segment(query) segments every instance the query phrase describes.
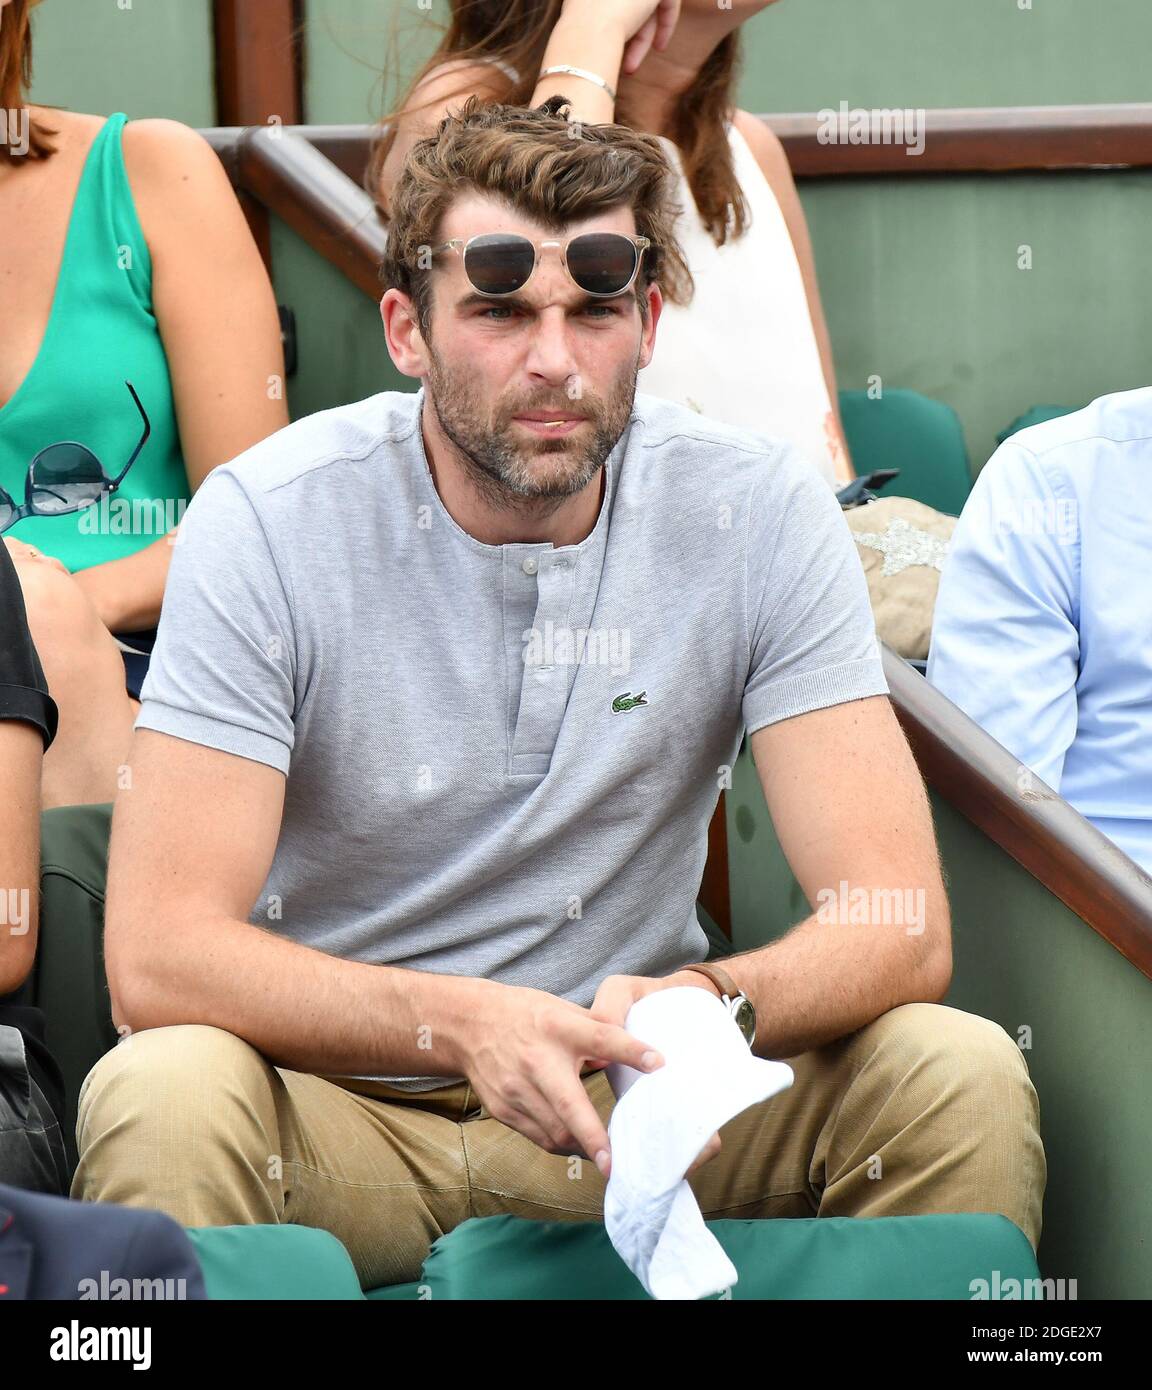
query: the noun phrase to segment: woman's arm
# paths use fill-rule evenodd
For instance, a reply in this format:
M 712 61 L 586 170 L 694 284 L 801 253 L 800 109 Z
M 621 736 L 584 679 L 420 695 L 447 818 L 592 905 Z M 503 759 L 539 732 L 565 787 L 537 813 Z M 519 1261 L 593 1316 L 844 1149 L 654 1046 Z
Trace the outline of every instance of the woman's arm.
M 282 345 L 275 298 L 268 275 L 221 163 L 209 145 L 195 131 L 174 121 L 156 119 L 128 123 L 123 134 L 125 164 L 153 268 L 153 304 L 168 361 L 184 462 L 193 493 L 211 470 L 288 424 Z M 164 537 L 133 555 L 81 571 L 75 577 L 111 631 L 131 631 L 152 627 L 158 619 L 171 551 L 171 539 Z
M 786 153 L 778 137 L 763 121 L 745 111 L 736 111 L 733 122 L 745 138 L 776 197 L 788 229 L 802 274 L 808 304 L 833 413 L 837 446 L 833 449 L 838 483 L 847 483 L 855 476 L 844 435 L 839 409 L 837 384 L 830 338 L 822 305 L 808 226 Z

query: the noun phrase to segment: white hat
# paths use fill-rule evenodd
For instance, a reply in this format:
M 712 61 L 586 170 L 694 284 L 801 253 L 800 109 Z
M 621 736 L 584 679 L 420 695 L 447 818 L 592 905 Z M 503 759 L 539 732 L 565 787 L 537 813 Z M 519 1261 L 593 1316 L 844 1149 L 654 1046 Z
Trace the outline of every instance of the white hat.
M 617 1063 L 605 1069 L 618 1100 L 608 1126 L 611 1149 L 611 1172 L 605 1197 L 605 1224 L 615 1249 L 655 1298 L 698 1298 L 736 1283 L 736 1271 L 704 1223 L 685 1175 L 713 1133 L 738 1114 L 790 1086 L 795 1078 L 787 1064 L 754 1057 L 734 1020 L 719 999 L 701 987 L 685 986 L 655 991 L 632 1004 L 624 1028 L 664 1055 L 664 1066 L 648 1074 Z

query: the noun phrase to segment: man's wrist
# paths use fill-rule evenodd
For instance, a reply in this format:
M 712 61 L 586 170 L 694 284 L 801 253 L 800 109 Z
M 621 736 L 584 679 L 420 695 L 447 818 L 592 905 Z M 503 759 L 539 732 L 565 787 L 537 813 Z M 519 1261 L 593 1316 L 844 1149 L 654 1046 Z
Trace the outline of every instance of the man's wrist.
M 398 1058 L 387 1063 L 386 1069 L 405 1070 L 421 1054 L 429 1060 L 428 1075 L 467 1075 L 475 1029 L 483 1029 L 488 1010 L 489 995 L 506 987 L 481 978 L 448 975 L 403 969 L 404 981 L 389 977 L 385 984 L 381 1003 L 387 1016 L 393 1019 L 392 1028 L 385 1027 L 383 1046 L 385 1052 L 397 1048 Z M 402 970 L 385 967 L 386 974 L 395 978 Z M 397 993 L 401 990 L 402 1005 L 398 1010 Z M 412 1062 L 400 1062 L 402 1057 L 412 1057 Z
M 723 999 L 723 994 L 716 982 L 708 976 L 698 971 L 684 969 L 667 978 L 671 980 L 675 980 L 678 985 L 692 985 L 708 989 L 717 999 Z

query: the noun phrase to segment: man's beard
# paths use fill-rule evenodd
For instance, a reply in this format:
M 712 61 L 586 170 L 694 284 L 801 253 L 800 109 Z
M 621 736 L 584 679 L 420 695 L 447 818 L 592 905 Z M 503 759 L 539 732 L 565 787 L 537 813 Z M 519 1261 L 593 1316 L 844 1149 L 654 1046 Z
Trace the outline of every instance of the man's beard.
M 520 400 L 510 408 L 500 407 L 490 427 L 482 401 L 460 377 L 445 372 L 437 354 L 430 348 L 429 397 L 441 430 L 455 447 L 461 463 L 477 490 L 491 506 L 514 511 L 551 512 L 567 497 L 582 491 L 595 477 L 623 434 L 632 412 L 638 376 L 638 364 L 605 403 L 584 398 L 559 404 L 554 400 Z M 578 411 L 588 417 L 572 434 L 554 439 L 520 430 L 513 423 L 515 415 L 553 409 L 559 414 Z

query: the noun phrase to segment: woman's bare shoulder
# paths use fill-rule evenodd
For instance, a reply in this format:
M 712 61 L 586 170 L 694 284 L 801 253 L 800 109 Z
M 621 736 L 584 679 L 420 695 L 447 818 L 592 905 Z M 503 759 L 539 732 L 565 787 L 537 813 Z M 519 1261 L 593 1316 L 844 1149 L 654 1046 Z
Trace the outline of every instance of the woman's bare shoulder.
M 468 87 L 488 95 L 505 94 L 514 83 L 513 71 L 499 59 L 458 58 L 445 60 L 434 67 L 422 78 L 416 89 L 423 93 L 428 86 Z
M 786 157 L 782 143 L 770 126 L 759 116 L 741 109 L 733 109 L 732 123 L 749 145 L 762 168 L 766 162 L 773 164 Z
M 794 183 L 788 156 L 780 139 L 767 123 L 759 117 L 746 111 L 734 109 L 732 120 L 733 125 L 746 141 L 762 172 L 778 198 L 794 187 Z
M 106 117 L 73 112 L 30 104 L 28 110 L 35 123 L 53 134 L 49 138 L 60 156 L 83 157 L 105 123 Z
M 231 226 L 239 217 L 237 201 L 226 171 L 211 145 L 196 130 L 177 121 L 157 118 L 132 121 L 125 126 L 122 139 L 124 163 L 146 240 L 155 249 L 158 242 L 173 237 L 180 241 L 186 230 L 208 222 Z
M 198 131 L 178 121 L 165 118 L 145 118 L 130 121 L 125 125 L 122 140 L 126 161 L 133 163 L 143 172 L 153 169 L 161 173 L 178 166 L 185 175 L 190 168 L 215 171 L 221 165 L 212 148 Z
M 134 194 L 155 200 L 171 197 L 184 201 L 190 196 L 209 200 L 232 198 L 231 187 L 222 164 L 212 147 L 196 130 L 177 121 L 159 118 L 149 118 L 129 122 L 124 128 L 122 142 L 125 165 Z

